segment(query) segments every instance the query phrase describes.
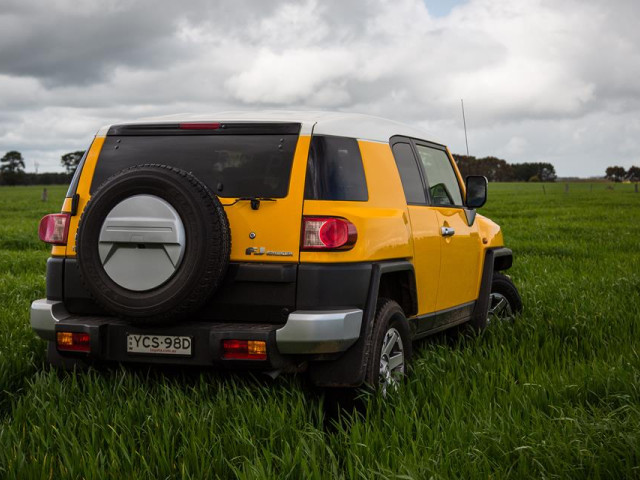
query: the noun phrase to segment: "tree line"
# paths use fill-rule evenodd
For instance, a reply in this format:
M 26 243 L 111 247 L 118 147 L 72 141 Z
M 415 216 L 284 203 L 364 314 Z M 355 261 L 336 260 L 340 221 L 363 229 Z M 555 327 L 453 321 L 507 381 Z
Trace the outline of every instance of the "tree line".
M 0 185 L 20 185 L 51 184 L 68 184 L 76 168 L 84 155 L 85 151 L 77 151 L 68 153 L 61 156 L 60 163 L 65 168 L 65 172 L 57 173 L 52 172 L 38 173 L 29 173 L 25 172 L 25 164 L 24 159 L 21 153 L 17 151 L 8 151 L 0 160 Z
M 640 182 L 640 167 L 634 166 L 630 167 L 629 170 L 625 170 L 624 167 L 618 166 L 611 166 L 606 169 L 605 174 L 605 178 L 614 182 L 621 182 L 626 180 L 632 182 Z
M 532 162 L 511 164 L 504 160 L 493 156 L 478 158 L 472 156 L 453 154 L 454 158 L 463 178 L 469 175 L 484 175 L 489 181 L 500 182 L 512 181 L 531 182 L 551 182 L 555 181 L 557 177 L 554 166 L 550 163 L 543 162 L 533 163 Z

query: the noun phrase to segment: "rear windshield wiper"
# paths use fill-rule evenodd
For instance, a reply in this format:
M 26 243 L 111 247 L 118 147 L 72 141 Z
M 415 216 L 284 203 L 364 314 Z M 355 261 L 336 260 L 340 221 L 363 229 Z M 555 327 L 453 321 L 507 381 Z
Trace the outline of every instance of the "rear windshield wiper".
M 250 201 L 252 210 L 259 210 L 261 201 L 271 201 L 275 202 L 276 199 L 265 197 L 238 197 L 234 202 L 227 204 L 220 204 L 225 207 L 234 205 L 241 201 Z

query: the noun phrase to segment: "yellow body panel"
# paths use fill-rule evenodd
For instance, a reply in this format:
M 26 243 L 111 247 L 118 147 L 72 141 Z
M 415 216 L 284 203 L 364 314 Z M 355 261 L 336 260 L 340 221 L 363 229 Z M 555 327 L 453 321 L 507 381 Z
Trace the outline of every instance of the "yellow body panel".
M 438 228 L 443 227 L 455 228 L 455 235 L 448 237 L 444 237 L 440 235 L 441 251 L 440 276 L 438 286 L 438 296 L 436 304 L 436 310 L 442 310 L 473 301 L 478 297 L 484 252 L 476 223 L 469 227 L 463 208 L 433 207 L 438 219 Z
M 359 239 L 351 250 L 331 252 L 301 252 L 299 261 L 313 263 L 333 263 L 356 262 L 404 258 L 412 258 L 413 249 L 409 219 L 401 183 L 389 145 L 380 143 L 359 140 L 369 197 L 368 202 L 304 200 L 304 215 L 308 216 L 323 215 L 344 217 L 356 226 Z
M 428 206 L 418 205 L 409 205 L 409 210 L 413 235 L 414 251 L 413 263 L 415 272 L 418 301 L 418 315 L 430 313 L 436 310 L 441 256 L 441 242 L 437 214 L 435 210 Z

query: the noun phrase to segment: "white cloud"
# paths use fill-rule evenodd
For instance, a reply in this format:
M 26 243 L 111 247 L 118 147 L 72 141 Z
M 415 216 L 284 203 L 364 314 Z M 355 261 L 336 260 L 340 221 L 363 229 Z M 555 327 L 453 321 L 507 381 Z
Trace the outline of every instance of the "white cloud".
M 41 170 L 57 168 L 62 153 L 83 148 L 100 125 L 146 115 L 239 108 L 285 107 L 338 109 L 365 112 L 423 126 L 457 152 L 464 152 L 459 98 L 465 98 L 471 154 L 504 156 L 508 161 L 554 161 L 560 175 L 601 175 L 607 165 L 640 163 L 640 48 L 640 3 L 633 1 L 471 0 L 454 8 L 447 17 L 431 16 L 422 0 L 306 1 L 267 2 L 244 0 L 233 2 L 192 1 L 186 6 L 167 1 L 107 2 L 96 15 L 93 2 L 50 2 L 45 9 L 38 1 L 7 2 L 0 14 L 0 152 L 19 148 L 29 161 L 38 160 Z

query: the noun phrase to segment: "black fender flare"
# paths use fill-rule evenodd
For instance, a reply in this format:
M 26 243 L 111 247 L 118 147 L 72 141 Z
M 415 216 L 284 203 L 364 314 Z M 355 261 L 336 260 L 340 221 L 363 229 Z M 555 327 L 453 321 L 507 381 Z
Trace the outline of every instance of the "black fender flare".
M 328 361 L 313 362 L 309 367 L 310 380 L 317 386 L 332 387 L 357 387 L 362 385 L 365 380 L 367 365 L 372 348 L 374 325 L 380 280 L 383 274 L 401 271 L 410 271 L 415 283 L 415 273 L 413 265 L 407 259 L 394 261 L 373 263 L 368 296 L 363 316 L 363 321 L 361 327 L 360 336 L 356 343 L 346 351 L 336 360 Z

